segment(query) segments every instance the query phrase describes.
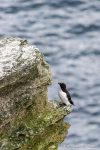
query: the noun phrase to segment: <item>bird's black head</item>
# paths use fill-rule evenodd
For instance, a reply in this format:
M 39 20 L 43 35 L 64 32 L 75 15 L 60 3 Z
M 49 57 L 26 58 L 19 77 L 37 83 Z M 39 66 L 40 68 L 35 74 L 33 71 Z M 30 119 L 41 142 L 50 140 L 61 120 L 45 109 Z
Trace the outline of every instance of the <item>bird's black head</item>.
M 63 91 L 66 91 L 66 84 L 64 83 L 58 83 Z

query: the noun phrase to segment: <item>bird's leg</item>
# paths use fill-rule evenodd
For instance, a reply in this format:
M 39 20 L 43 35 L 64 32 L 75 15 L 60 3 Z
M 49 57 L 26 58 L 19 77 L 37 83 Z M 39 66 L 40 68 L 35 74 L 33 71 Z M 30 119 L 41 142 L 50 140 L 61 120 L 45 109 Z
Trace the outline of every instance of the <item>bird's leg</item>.
M 61 102 L 59 104 L 60 107 L 66 106 L 66 104 Z

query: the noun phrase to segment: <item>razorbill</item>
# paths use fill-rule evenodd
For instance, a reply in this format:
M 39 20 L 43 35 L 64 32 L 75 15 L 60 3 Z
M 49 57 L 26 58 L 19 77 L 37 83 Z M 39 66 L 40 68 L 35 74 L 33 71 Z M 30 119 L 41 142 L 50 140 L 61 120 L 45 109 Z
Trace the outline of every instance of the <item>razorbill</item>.
M 66 88 L 66 84 L 64 83 L 57 83 L 60 85 L 60 89 L 58 93 L 60 98 L 64 105 L 74 105 L 74 104 L 68 91 Z

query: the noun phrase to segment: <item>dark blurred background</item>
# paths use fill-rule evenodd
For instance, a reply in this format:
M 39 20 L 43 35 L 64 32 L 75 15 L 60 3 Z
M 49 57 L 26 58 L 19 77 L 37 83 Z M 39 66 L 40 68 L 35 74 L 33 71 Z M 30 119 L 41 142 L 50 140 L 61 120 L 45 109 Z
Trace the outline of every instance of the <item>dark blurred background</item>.
M 62 81 L 66 83 L 69 90 L 72 96 L 72 98 L 76 106 L 72 114 L 67 118 L 66 116 L 65 121 L 70 122 L 71 126 L 69 130 L 69 135 L 65 139 L 63 143 L 59 145 L 59 150 L 75 150 L 75 148 L 78 150 L 88 150 L 89 148 L 99 150 L 100 146 L 100 1 L 98 0 L 28 0 L 0 0 L 0 36 L 11 36 L 24 38 L 37 46 L 45 56 L 47 62 L 51 65 L 53 76 L 54 83 L 49 89 L 49 99 L 59 99 L 57 94 L 58 88 L 57 81 Z

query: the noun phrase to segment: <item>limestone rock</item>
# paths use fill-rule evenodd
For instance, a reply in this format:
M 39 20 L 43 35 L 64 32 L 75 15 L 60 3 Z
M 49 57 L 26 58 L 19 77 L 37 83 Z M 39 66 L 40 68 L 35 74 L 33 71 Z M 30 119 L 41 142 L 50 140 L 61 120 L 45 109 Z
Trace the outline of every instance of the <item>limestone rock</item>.
M 0 41 L 0 150 L 44 150 L 57 149 L 57 143 L 64 140 L 65 133 L 69 129 L 68 125 L 64 124 L 63 121 L 64 116 L 69 114 L 72 110 L 71 106 L 60 107 L 58 103 L 54 102 L 48 102 L 47 91 L 48 85 L 52 82 L 50 69 L 48 65 L 45 61 L 43 55 L 36 47 L 31 45 L 25 40 L 18 38 L 2 38 Z
M 5 39 L 0 39 L 0 123 L 1 123 L 6 120 L 9 119 L 25 107 L 27 107 L 27 105 L 31 105 L 31 103 L 37 103 L 37 107 L 39 103 L 40 107 L 41 105 L 41 110 L 43 107 L 44 109 L 44 103 L 46 106 L 46 98 L 43 98 L 42 100 L 38 97 L 36 95 L 39 93 L 42 93 L 41 97 L 45 97 L 47 96 L 45 91 L 47 91 L 47 85 L 51 83 L 51 75 L 50 70 L 48 65 L 44 60 L 43 56 L 38 49 L 34 46 L 28 44 L 26 40 L 24 40 L 17 38 L 3 38 Z M 34 99 L 33 101 L 33 96 L 36 96 Z M 42 85 L 42 88 L 38 88 L 41 87 Z M 39 109 L 40 109 L 40 108 L 36 108 Z

